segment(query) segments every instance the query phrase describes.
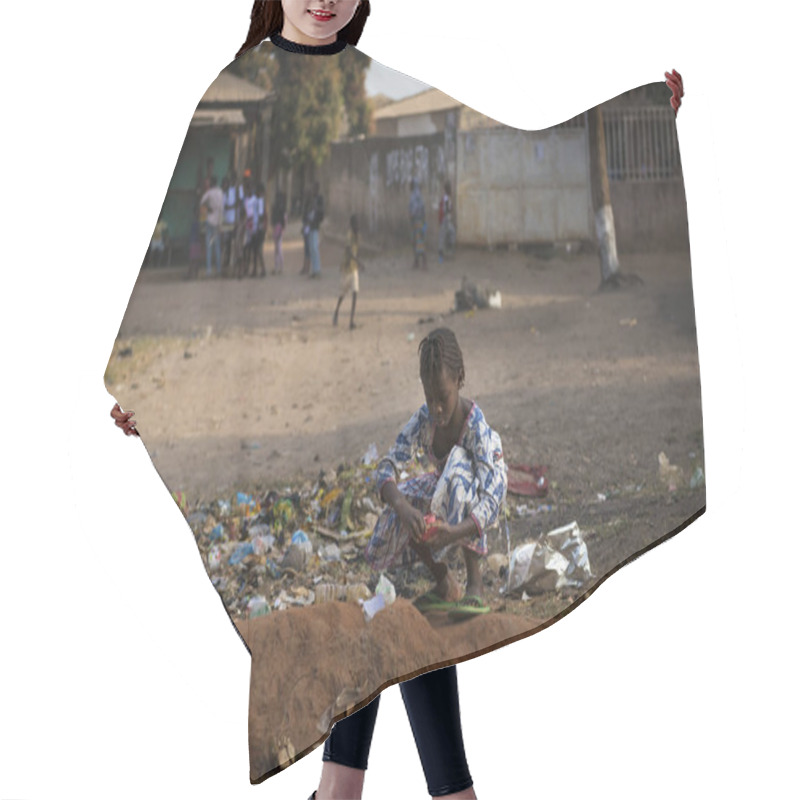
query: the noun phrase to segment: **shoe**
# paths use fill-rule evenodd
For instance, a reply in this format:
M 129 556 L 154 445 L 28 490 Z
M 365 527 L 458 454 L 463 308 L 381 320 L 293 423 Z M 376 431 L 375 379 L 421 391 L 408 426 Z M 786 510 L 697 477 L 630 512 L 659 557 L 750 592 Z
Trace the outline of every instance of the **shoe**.
M 482 598 L 476 595 L 465 595 L 448 613 L 449 618 L 456 620 L 463 620 L 471 617 L 485 614 L 491 611 L 490 606 L 486 604 Z
M 445 600 L 432 590 L 415 599 L 412 603 L 419 612 L 423 614 L 435 611 L 450 611 L 456 608 L 457 603 Z

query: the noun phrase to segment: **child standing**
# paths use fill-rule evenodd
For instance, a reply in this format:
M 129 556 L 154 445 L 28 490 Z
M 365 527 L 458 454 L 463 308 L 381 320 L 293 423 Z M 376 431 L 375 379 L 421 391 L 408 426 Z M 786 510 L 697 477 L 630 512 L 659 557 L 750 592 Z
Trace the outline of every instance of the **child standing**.
M 355 329 L 354 317 L 359 287 L 359 271 L 364 269 L 363 264 L 358 258 L 359 235 L 357 215 L 353 214 L 350 219 L 350 224 L 343 262 L 341 268 L 342 277 L 340 293 L 333 317 L 333 326 L 337 325 L 340 306 L 348 292 L 352 292 L 352 298 L 350 322 L 350 329 Z
M 445 255 L 451 256 L 455 242 L 455 227 L 453 223 L 452 208 L 451 185 L 448 179 L 444 184 L 444 189 L 443 194 L 440 200 L 439 211 L 439 230 L 438 251 L 439 263 L 443 262 Z
M 412 236 L 414 252 L 414 262 L 413 267 L 427 269 L 427 263 L 425 249 L 426 217 L 424 200 L 418 180 L 412 180 L 409 204 L 409 215 L 412 227 Z
M 282 237 L 287 224 L 287 206 L 286 196 L 279 188 L 276 192 L 275 199 L 272 210 L 271 221 L 273 227 L 274 249 L 274 265 L 273 274 L 282 274 L 284 265 L 282 249 Z
M 429 569 L 436 583 L 435 588 L 414 602 L 420 611 L 447 610 L 452 618 L 458 619 L 488 612 L 490 607 L 484 602 L 480 559 L 487 554 L 487 529 L 497 521 L 507 491 L 507 471 L 499 435 L 491 429 L 476 403 L 460 396 L 465 376 L 462 354 L 454 333 L 450 329 L 440 328 L 431 332 L 419 345 L 420 374 L 426 401 L 403 428 L 388 455 L 377 466 L 376 483 L 381 499 L 390 506 L 380 515 L 364 555 L 373 568 L 382 570 L 399 561 L 411 561 L 415 553 Z M 461 546 L 466 565 L 467 581 L 463 599 L 459 600 L 460 590 L 445 561 L 436 559 L 441 550 L 454 544 Z M 398 484 L 395 479 L 403 466 L 421 455 L 435 468 L 431 471 L 412 477 Z M 426 525 L 425 515 L 430 511 L 438 518 L 435 526 Z

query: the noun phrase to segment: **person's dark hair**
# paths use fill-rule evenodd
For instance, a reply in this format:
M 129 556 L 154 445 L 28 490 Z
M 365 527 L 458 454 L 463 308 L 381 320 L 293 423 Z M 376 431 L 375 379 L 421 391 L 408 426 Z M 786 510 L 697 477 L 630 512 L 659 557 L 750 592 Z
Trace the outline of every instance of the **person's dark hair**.
M 447 328 L 438 328 L 429 333 L 420 343 L 418 350 L 420 357 L 420 376 L 423 382 L 427 382 L 445 368 L 450 372 L 453 378 L 458 381 L 458 389 L 464 386 L 465 374 L 462 352 L 453 331 Z
M 265 39 L 282 32 L 284 21 L 283 9 L 280 0 L 254 0 L 251 16 L 250 27 L 245 41 L 237 53 L 236 58 L 258 45 Z M 361 0 L 352 19 L 338 34 L 337 39 L 344 40 L 351 45 L 357 44 L 363 31 L 366 20 L 370 13 L 370 0 Z

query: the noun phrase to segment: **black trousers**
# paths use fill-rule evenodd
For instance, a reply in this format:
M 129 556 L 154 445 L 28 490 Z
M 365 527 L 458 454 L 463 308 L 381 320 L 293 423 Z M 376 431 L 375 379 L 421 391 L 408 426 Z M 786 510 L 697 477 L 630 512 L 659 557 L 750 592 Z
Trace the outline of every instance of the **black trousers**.
M 430 795 L 436 797 L 464 790 L 473 785 L 466 760 L 461 729 L 456 668 L 452 667 L 431 671 L 399 685 L 422 765 Z M 366 770 L 380 699 L 380 694 L 367 706 L 335 724 L 324 746 L 323 760 L 362 770 Z

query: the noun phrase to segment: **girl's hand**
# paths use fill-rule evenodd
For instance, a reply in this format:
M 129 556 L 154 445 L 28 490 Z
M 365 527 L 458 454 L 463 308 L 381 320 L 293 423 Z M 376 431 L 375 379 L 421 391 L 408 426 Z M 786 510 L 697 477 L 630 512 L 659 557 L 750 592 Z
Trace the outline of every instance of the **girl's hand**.
M 434 551 L 443 548 L 449 543 L 448 539 L 452 533 L 452 527 L 445 521 L 438 520 L 435 528 L 429 530 L 426 534 L 424 538 L 425 543 Z
M 111 410 L 111 415 L 114 419 L 117 426 L 123 430 L 126 435 L 134 435 L 138 437 L 139 433 L 136 429 L 136 422 L 133 420 L 134 412 L 123 412 L 117 402 Z
M 682 76 L 674 69 L 670 72 L 665 72 L 666 82 L 672 93 L 672 97 L 670 103 L 676 115 L 681 104 L 681 99 L 684 94 Z
M 412 506 L 405 498 L 396 510 L 396 512 L 401 523 L 409 532 L 414 541 L 421 541 L 425 531 L 425 523 L 423 513 Z

